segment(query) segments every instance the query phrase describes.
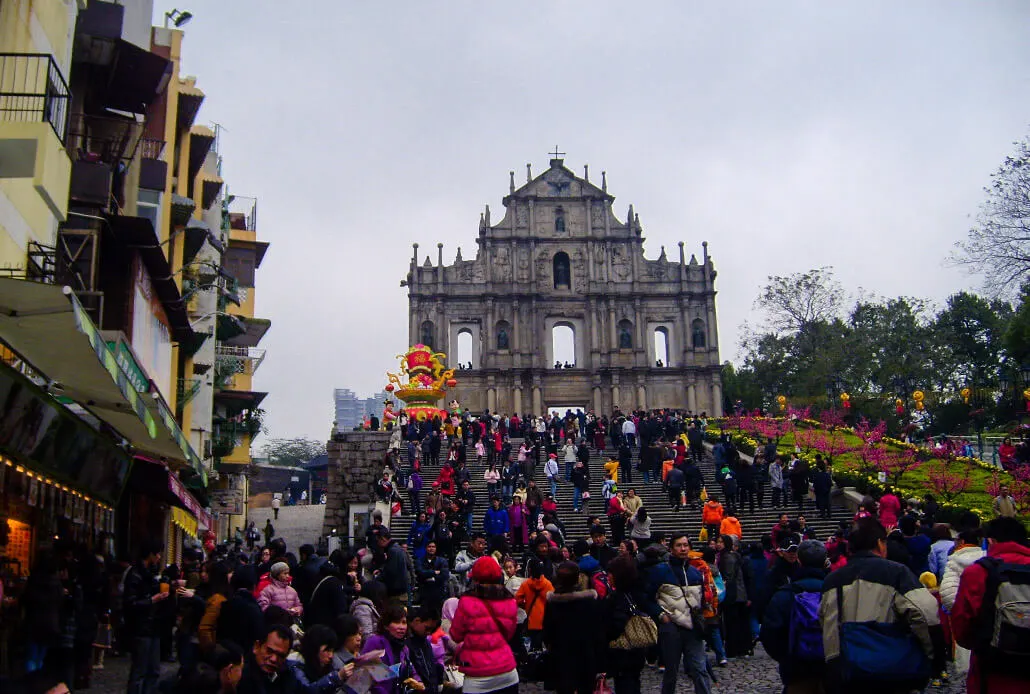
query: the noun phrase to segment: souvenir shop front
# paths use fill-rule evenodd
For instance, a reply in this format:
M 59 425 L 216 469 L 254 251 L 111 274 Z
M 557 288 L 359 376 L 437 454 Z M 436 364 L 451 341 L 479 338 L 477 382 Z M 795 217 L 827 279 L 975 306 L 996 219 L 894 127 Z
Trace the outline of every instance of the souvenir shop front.
M 110 551 L 108 542 L 115 527 L 114 512 L 129 472 L 129 457 L 107 437 L 91 427 L 54 398 L 8 364 L 0 362 L 0 572 L 7 597 L 14 595 L 29 572 L 38 551 L 50 547 L 56 540 L 67 540 Z

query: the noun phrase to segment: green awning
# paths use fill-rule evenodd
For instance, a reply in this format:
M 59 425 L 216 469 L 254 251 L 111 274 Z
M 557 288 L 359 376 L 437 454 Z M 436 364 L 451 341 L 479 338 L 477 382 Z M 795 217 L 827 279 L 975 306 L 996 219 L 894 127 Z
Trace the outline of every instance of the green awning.
M 0 278 L 0 338 L 35 370 L 52 382 L 56 392 L 75 401 L 115 429 L 139 451 L 170 460 L 186 461 L 203 475 L 202 463 L 164 404 L 147 395 L 138 392 L 95 325 L 70 288 L 10 278 Z

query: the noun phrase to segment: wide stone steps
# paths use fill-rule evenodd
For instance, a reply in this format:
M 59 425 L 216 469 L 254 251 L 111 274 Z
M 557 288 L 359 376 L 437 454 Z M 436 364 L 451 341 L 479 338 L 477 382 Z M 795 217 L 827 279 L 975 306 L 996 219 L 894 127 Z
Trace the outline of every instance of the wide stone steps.
M 662 484 L 655 482 L 645 484 L 636 467 L 639 460 L 639 447 L 633 450 L 632 482 L 628 483 L 620 477 L 619 490 L 626 491 L 632 487 L 640 498 L 652 519 L 651 530 L 664 532 L 685 531 L 696 538 L 702 527 L 700 503 L 696 509 L 686 508 L 676 512 L 671 506 Z M 566 538 L 571 541 L 588 536 L 588 515 L 600 516 L 604 526 L 608 526 L 601 489 L 605 476 L 603 465 L 608 459 L 617 459 L 617 450 L 609 446 L 602 453 L 591 447 L 588 467 L 590 472 L 590 499 L 587 513 L 574 513 L 573 508 L 573 486 L 563 481 L 557 488 L 558 516 L 565 526 Z M 766 489 L 765 508 L 751 512 L 747 507 L 738 505 L 737 516 L 741 523 L 744 541 L 756 541 L 776 524 L 781 510 L 789 513 L 791 520 L 797 516 L 797 504 L 784 503 L 782 510 L 771 507 L 771 493 Z M 818 519 L 812 499 L 805 499 L 804 508 L 807 522 L 819 538 L 825 539 L 832 535 L 840 520 L 850 518 L 850 512 L 843 508 L 834 507 L 831 519 Z M 470 460 L 470 486 L 476 495 L 476 509 L 474 515 L 474 530 L 481 530 L 484 515 L 488 507 L 487 486 L 482 476 L 487 466 L 477 464 L 473 456 Z M 710 493 L 714 493 L 725 506 L 726 502 L 715 480 L 714 460 L 707 451 L 700 464 L 706 487 Z M 393 518 L 391 525 L 397 538 L 405 537 L 413 520 L 404 495 L 405 513 Z M 536 464 L 534 480 L 545 494 L 550 489 L 544 471 L 544 460 Z M 439 469 L 423 466 L 422 474 L 425 484 L 423 495 L 437 477 Z M 513 451 L 517 451 L 522 440 L 512 439 Z M 565 471 L 564 462 L 558 461 L 562 477 Z

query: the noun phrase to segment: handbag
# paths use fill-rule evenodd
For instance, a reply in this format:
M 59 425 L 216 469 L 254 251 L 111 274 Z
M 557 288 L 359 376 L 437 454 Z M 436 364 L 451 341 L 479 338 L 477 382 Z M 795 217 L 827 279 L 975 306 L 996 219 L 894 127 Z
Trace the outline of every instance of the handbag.
M 914 688 L 922 688 L 932 675 L 932 666 L 919 641 L 904 625 L 895 623 L 863 622 L 844 622 L 842 617 L 843 587 L 839 585 L 836 590 L 838 627 L 840 643 L 841 678 L 843 682 L 851 684 L 865 684 L 911 682 Z
M 455 665 L 447 665 L 444 669 L 444 682 L 451 684 L 453 689 L 460 689 L 463 687 L 465 676 Z
M 632 613 L 621 635 L 609 643 L 610 648 L 618 650 L 629 650 L 649 648 L 656 645 L 658 641 L 658 629 L 654 621 L 647 615 L 639 610 L 633 602 L 627 597 Z

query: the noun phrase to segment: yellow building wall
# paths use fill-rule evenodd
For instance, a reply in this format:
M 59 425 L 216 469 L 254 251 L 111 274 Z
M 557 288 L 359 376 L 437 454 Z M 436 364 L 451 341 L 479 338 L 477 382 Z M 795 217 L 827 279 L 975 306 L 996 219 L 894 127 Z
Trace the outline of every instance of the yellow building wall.
M 0 52 L 52 53 L 59 64 L 66 79 L 70 56 L 69 47 L 76 15 L 78 10 L 75 1 L 69 5 L 57 0 L 4 0 L 0 5 Z

